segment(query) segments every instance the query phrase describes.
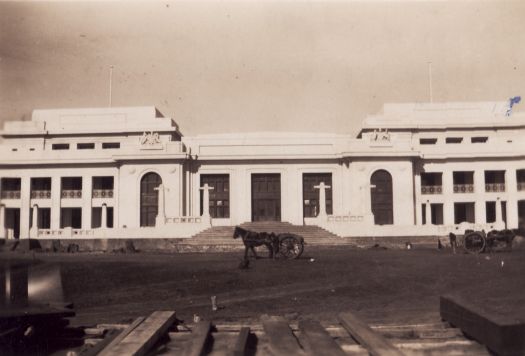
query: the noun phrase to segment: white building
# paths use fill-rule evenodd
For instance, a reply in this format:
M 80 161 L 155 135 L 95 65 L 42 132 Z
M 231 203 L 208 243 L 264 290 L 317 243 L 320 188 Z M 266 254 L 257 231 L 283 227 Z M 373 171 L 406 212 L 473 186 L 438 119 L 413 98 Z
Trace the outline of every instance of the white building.
M 296 225 L 315 224 L 341 236 L 443 235 L 464 221 L 486 228 L 516 228 L 525 217 L 525 115 L 511 112 L 509 102 L 483 102 L 479 103 L 386 104 L 382 114 L 367 117 L 358 136 L 311 133 L 268 133 L 183 136 L 172 119 L 163 117 L 154 107 L 47 110 L 34 110 L 31 121 L 6 122 L 1 133 L 3 141 L 0 147 L 0 236 L 11 238 L 63 239 L 74 238 L 190 237 L 211 226 L 239 224 L 252 221 L 285 221 Z

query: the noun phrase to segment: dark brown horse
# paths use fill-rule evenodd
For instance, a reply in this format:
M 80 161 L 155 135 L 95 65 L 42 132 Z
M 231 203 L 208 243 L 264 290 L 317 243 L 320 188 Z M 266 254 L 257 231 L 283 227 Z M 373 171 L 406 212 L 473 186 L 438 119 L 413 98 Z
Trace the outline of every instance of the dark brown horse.
M 277 236 L 273 233 L 260 232 L 260 233 L 247 230 L 237 226 L 234 231 L 233 237 L 234 239 L 241 238 L 245 246 L 245 252 L 244 259 L 247 260 L 248 258 L 248 251 L 251 250 L 256 260 L 258 257 L 255 250 L 255 247 L 264 245 L 268 248 L 269 252 L 269 258 L 276 258 L 279 246 L 279 240 Z

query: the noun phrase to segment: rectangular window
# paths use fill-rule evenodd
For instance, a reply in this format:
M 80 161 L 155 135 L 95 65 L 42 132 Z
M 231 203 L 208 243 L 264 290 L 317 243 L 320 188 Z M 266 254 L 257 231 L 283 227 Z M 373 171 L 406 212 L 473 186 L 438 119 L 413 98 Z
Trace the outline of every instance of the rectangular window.
M 37 224 L 38 224 L 37 228 L 42 229 L 50 229 L 50 223 L 51 219 L 50 218 L 51 214 L 50 213 L 51 209 L 49 208 L 38 208 L 37 217 Z M 33 226 L 33 209 L 30 209 L 29 213 L 30 217 L 30 228 L 34 227 Z
M 421 194 L 442 194 L 442 172 L 437 172 L 435 173 L 421 173 Z
M 31 198 L 34 199 L 50 199 L 51 197 L 51 179 L 52 178 L 49 177 L 45 178 L 31 178 Z
M 21 187 L 21 178 L 2 178 L 1 181 L 1 193 L 0 198 L 3 199 L 20 199 Z
M 52 144 L 52 150 L 68 150 L 69 148 L 69 144 L 63 143 L 59 144 Z
M 120 143 L 118 142 L 105 142 L 107 143 L 102 143 L 102 148 L 105 149 L 116 149 L 120 148 Z
M 77 149 L 93 149 L 95 148 L 95 144 L 93 143 L 77 143 Z
M 102 224 L 102 207 L 93 207 L 92 210 L 92 223 L 91 227 L 94 228 L 100 228 Z M 113 207 L 107 207 L 106 210 L 106 224 L 105 228 L 113 228 L 113 219 L 114 214 L 113 211 Z
M 454 206 L 454 222 L 455 224 L 459 224 L 463 222 L 474 223 L 475 223 L 475 205 L 472 201 L 468 203 L 455 203 Z
M 430 216 L 431 220 L 430 223 L 434 225 L 443 225 L 443 204 L 430 204 Z M 427 204 L 423 204 L 421 205 L 422 209 L 422 221 L 423 225 L 427 224 L 426 218 L 427 214 L 426 210 L 427 208 Z
M 462 142 L 463 140 L 463 138 L 461 137 L 447 137 L 446 139 L 446 143 L 449 144 L 458 144 Z
M 485 178 L 485 191 L 488 192 L 504 192 L 505 190 L 505 171 L 501 170 L 503 171 L 486 171 L 484 172 Z
M 74 198 L 78 199 L 82 197 L 82 177 L 61 177 L 61 198 Z
M 420 138 L 419 141 L 421 145 L 433 145 L 437 143 L 437 138 Z
M 207 184 L 214 189 L 209 190 L 209 213 L 212 218 L 230 218 L 229 199 L 229 174 L 208 174 L 206 175 L 201 175 L 200 182 L 201 180 L 201 187 Z M 203 191 L 201 191 L 200 197 L 201 215 L 203 212 Z
M 484 136 L 485 137 L 471 137 L 471 143 L 486 143 L 488 141 L 488 137 Z
M 60 213 L 60 228 L 64 228 L 69 227 L 76 229 L 80 229 L 82 226 L 82 208 L 61 208 Z
M 92 198 L 113 198 L 114 180 L 113 176 L 103 176 L 99 177 L 92 177 Z
M 459 171 L 457 172 L 453 172 L 453 193 L 474 193 L 474 172 L 470 171 L 463 172 Z

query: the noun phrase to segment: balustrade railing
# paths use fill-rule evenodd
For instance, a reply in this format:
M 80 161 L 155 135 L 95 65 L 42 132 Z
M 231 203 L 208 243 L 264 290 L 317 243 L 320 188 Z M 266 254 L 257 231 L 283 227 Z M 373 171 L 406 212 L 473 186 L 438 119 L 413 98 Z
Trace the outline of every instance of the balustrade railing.
M 442 186 L 440 185 L 424 185 L 422 186 L 421 187 L 421 193 L 424 194 L 442 194 Z
M 20 191 L 18 190 L 2 190 L 1 194 L 1 198 L 4 199 L 20 199 Z
M 454 183 L 453 188 L 454 193 L 474 193 L 474 185 L 472 184 L 455 184 Z
M 93 190 L 92 194 L 93 198 L 113 198 L 114 194 L 114 193 L 113 189 L 93 189 Z
M 488 192 L 505 192 L 505 183 L 492 183 L 488 184 L 485 184 L 485 191 Z
M 82 198 L 82 190 L 62 190 L 61 195 L 62 198 L 69 198 L 73 199 L 78 198 Z
M 50 199 L 51 197 L 51 190 L 32 190 L 31 193 L 31 198 L 34 199 Z

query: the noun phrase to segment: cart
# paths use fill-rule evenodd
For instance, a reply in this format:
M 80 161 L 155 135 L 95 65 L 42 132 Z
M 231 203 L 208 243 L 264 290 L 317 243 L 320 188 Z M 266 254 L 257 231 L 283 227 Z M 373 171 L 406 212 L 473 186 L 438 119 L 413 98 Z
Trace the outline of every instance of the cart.
M 506 229 L 504 230 L 492 230 L 487 233 L 483 230 L 482 231 L 466 230 L 464 235 L 458 236 L 457 246 L 462 246 L 465 251 L 472 254 L 478 254 L 484 252 L 511 250 L 513 240 L 516 235 L 514 231 Z M 453 241 L 451 237 L 451 243 Z
M 304 250 L 304 238 L 298 235 L 289 233 L 282 233 L 277 236 L 279 241 L 279 246 L 278 251 L 279 255 L 286 259 L 296 259 L 300 257 Z

